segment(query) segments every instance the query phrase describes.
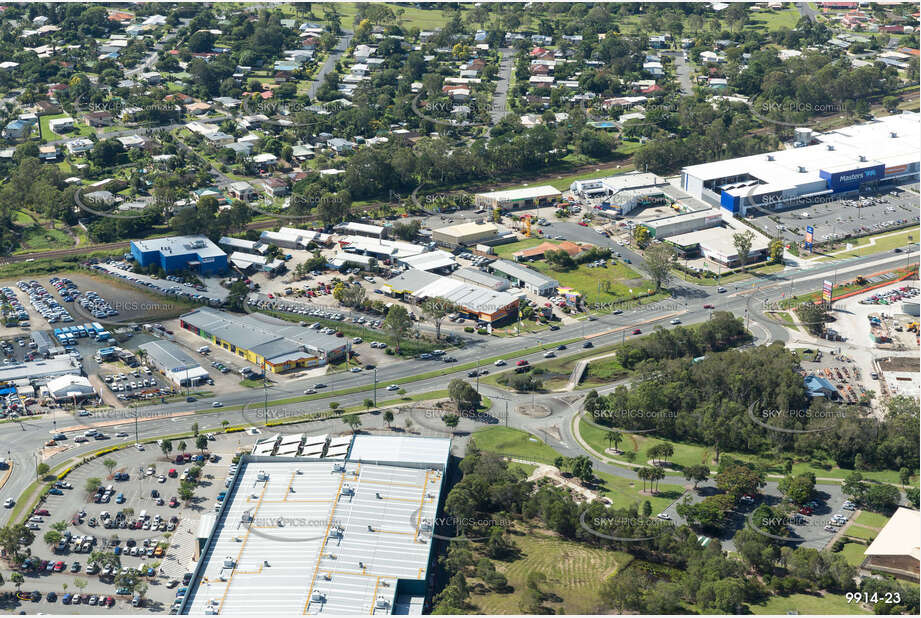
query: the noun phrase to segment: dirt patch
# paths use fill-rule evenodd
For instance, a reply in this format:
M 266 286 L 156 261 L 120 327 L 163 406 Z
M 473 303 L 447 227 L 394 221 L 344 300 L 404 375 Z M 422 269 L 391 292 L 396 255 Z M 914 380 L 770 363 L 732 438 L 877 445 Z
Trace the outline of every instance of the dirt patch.
M 885 372 L 902 372 L 917 371 L 919 364 L 919 357 L 891 357 L 884 359 L 879 359 L 878 362 L 880 369 Z
M 551 413 L 550 409 L 546 406 L 539 404 L 528 404 L 524 405 L 521 405 L 516 408 L 516 412 L 528 417 L 537 418 L 544 418 L 550 415 Z

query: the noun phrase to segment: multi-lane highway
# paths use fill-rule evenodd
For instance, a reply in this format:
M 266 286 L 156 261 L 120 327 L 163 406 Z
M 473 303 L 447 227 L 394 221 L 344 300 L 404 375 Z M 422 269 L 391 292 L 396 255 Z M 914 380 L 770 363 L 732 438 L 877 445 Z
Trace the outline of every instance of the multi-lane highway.
M 714 287 L 675 283 L 672 297 L 651 305 L 563 326 L 559 330 L 508 338 L 489 338 L 471 341 L 465 348 L 451 351 L 459 362 L 453 366 L 431 361 L 411 360 L 397 361 L 377 368 L 378 402 L 396 399 L 398 395 L 384 389 L 390 383 L 399 382 L 411 394 L 442 390 L 453 377 L 468 379 L 466 367 L 443 376 L 412 380 L 414 376 L 539 347 L 549 349 L 565 341 L 590 339 L 596 347 L 626 340 L 635 327 L 647 333 L 657 326 L 668 327 L 673 317 L 679 317 L 684 325 L 708 321 L 713 311 L 728 311 L 745 319 L 758 344 L 787 340 L 787 330 L 761 313 L 763 302 L 819 290 L 822 282 L 834 273 L 838 280 L 874 273 L 906 264 L 905 253 L 872 256 L 822 264 L 810 269 L 793 268 L 771 276 L 755 278 L 731 286 L 721 295 Z M 219 428 L 224 419 L 232 425 L 259 425 L 264 419 L 265 393 L 259 389 L 220 394 L 223 408 L 211 408 L 212 399 L 138 408 L 139 422 L 135 423 L 133 409 L 121 409 L 106 416 L 26 419 L 21 422 L 0 424 L 0 454 L 9 454 L 14 463 L 13 473 L 0 490 L 0 499 L 17 498 L 35 478 L 36 455 L 53 431 L 86 423 L 102 425 L 109 436 L 125 431 L 131 437 L 113 441 L 134 441 L 135 430 L 142 441 L 187 431 L 195 421 L 203 428 Z M 505 423 L 504 402 L 508 400 L 508 425 L 537 433 L 566 455 L 584 454 L 570 432 L 568 419 L 580 409 L 581 392 L 520 395 L 482 384 L 479 390 L 494 400 L 494 413 Z M 272 419 L 292 417 L 329 409 L 332 400 L 347 408 L 372 397 L 373 372 L 356 373 L 344 373 L 322 378 L 329 386 L 309 401 L 283 404 L 270 403 L 299 396 L 317 380 L 298 380 L 272 386 L 268 391 L 268 417 Z M 111 444 L 113 440 L 76 444 L 44 460 L 51 466 Z M 538 418 L 517 413 L 518 405 L 533 400 L 551 411 L 548 417 Z M 340 431 L 346 428 L 339 419 L 309 426 L 300 425 L 292 431 Z M 624 476 L 634 476 L 631 470 L 596 462 L 600 469 Z M 542 360 L 543 350 L 513 357 L 536 362 Z M 365 416 L 365 427 L 382 426 L 381 416 Z M 556 354 L 561 357 L 584 351 L 578 343 Z M 348 395 L 341 392 L 358 387 L 363 389 Z M 84 430 L 71 430 L 71 440 Z M 192 415 L 190 407 L 200 411 Z

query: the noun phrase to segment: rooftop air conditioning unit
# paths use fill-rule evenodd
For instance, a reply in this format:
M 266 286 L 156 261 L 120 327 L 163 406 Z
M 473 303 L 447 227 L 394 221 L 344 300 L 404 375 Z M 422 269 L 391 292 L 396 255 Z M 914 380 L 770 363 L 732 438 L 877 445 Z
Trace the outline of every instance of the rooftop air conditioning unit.
M 865 155 L 860 155 L 859 154 L 858 159 L 860 162 L 866 162 L 866 160 L 867 160 Z
M 833 151 L 835 148 L 833 144 L 827 144 L 826 147 L 828 151 Z
M 801 173 L 805 173 L 807 170 L 805 166 L 798 166 L 798 172 Z
M 378 596 L 378 597 L 375 603 L 375 609 L 386 609 L 389 604 L 387 600 L 382 596 Z
M 262 471 L 259 471 L 257 475 L 257 482 L 264 482 L 268 480 L 268 476 L 266 472 Z
M 769 153 L 766 157 L 766 160 L 769 161 L 774 161 L 774 156 L 770 154 Z
M 897 138 L 898 136 L 898 134 L 897 133 L 893 131 L 894 132 L 890 132 L 889 136 L 892 138 Z
M 223 567 L 226 568 L 234 568 L 235 566 L 235 560 L 230 556 L 226 556 L 223 562 Z
M 320 591 L 316 590 L 312 593 L 311 597 L 311 601 L 316 602 L 320 602 L 324 600 L 325 598 L 325 594 Z

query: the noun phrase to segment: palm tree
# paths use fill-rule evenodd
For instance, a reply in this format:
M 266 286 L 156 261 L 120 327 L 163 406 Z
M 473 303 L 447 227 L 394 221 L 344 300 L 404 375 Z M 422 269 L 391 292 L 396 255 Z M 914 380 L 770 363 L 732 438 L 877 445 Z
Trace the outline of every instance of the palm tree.
M 606 437 L 609 446 L 608 448 L 610 449 L 612 442 L 615 446 L 615 448 L 619 447 L 619 443 L 622 441 L 623 437 L 622 432 L 612 430 L 607 432 Z
M 658 493 L 658 485 L 659 481 L 665 477 L 665 471 L 660 467 L 655 467 L 651 469 L 651 480 L 655 481 L 655 493 Z
M 387 425 L 388 429 L 391 429 L 391 424 L 394 419 L 394 415 L 392 411 L 386 410 L 383 414 L 383 420 Z

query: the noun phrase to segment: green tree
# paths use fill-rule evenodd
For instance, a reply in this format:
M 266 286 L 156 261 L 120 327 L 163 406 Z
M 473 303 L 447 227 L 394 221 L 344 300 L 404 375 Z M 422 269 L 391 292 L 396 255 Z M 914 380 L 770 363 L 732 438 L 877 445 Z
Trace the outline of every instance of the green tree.
M 450 413 L 442 415 L 442 419 L 445 425 L 452 430 L 456 428 L 459 422 L 460 418 L 457 414 Z
M 102 483 L 101 479 L 94 477 L 86 479 L 84 487 L 86 493 L 91 494 L 95 493 Z
M 744 273 L 750 254 L 752 243 L 755 237 L 754 233 L 750 230 L 746 230 L 742 232 L 733 234 L 733 245 L 737 251 L 738 257 L 741 267 Z
M 36 468 L 37 474 L 40 478 L 47 474 L 50 470 L 50 466 L 44 462 L 40 462 Z
M 481 397 L 474 387 L 465 381 L 458 378 L 453 378 L 448 386 L 449 396 L 459 411 L 473 411 L 479 408 L 481 401 Z
M 360 417 L 356 414 L 347 414 L 342 417 L 343 422 L 350 427 L 354 434 L 362 424 Z
M 165 456 L 169 457 L 169 456 L 173 449 L 172 441 L 168 439 L 163 439 L 160 444 L 161 450 Z
M 103 462 L 104 467 L 106 468 L 110 476 L 111 476 L 113 470 L 117 464 L 115 460 L 110 458 L 106 458 Z
M 709 478 L 710 470 L 708 466 L 700 464 L 684 467 L 684 475 L 686 480 L 695 482 L 693 486 L 696 491 L 699 483 L 705 481 Z
M 196 446 L 200 451 L 203 456 L 208 444 L 208 439 L 206 435 L 198 435 L 196 438 Z
M 389 430 L 391 428 L 391 424 L 394 419 L 394 413 L 390 410 L 385 410 L 382 417 Z
M 400 342 L 408 334 L 412 327 L 412 321 L 407 310 L 401 305 L 394 304 L 389 309 L 382 326 L 385 332 L 389 334 L 393 341 L 397 354 L 400 354 Z
M 652 238 L 648 228 L 642 225 L 639 225 L 634 228 L 633 235 L 633 240 L 640 249 L 645 249 L 649 244 Z
M 647 269 L 655 285 L 656 292 L 668 284 L 671 276 L 671 269 L 675 260 L 675 250 L 671 245 L 664 243 L 658 243 L 648 248 L 644 253 L 644 258 Z

